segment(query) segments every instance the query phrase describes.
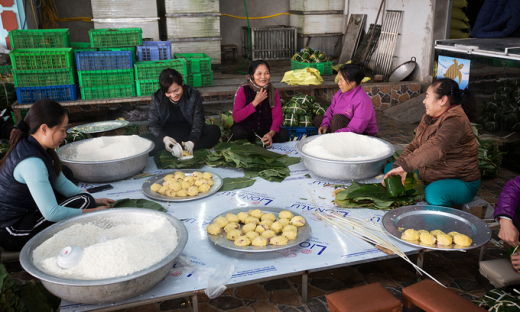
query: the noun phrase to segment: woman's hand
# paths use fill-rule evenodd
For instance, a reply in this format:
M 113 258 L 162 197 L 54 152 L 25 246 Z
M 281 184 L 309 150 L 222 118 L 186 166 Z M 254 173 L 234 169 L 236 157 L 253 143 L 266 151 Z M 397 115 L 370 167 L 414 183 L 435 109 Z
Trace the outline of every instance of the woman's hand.
M 514 268 L 519 274 L 520 272 L 520 252 L 518 252 L 511 255 L 511 261 Z
M 98 199 L 95 199 L 95 202 L 97 206 L 100 206 L 97 208 L 110 208 L 110 203 L 113 203 L 114 201 L 114 200 L 106 198 L 102 198 Z
M 256 95 L 255 98 L 252 103 L 255 108 L 263 102 L 267 97 L 267 92 L 265 89 L 261 89 Z
M 511 220 L 504 218 L 500 218 L 500 222 L 499 220 L 500 225 L 499 238 L 506 242 L 510 245 L 512 246 L 516 246 L 520 245 L 519 236 L 519 232 L 517 228 L 516 228 Z M 519 260 L 520 262 L 520 257 Z
M 262 137 L 262 141 L 267 148 L 270 148 L 272 145 L 272 139 L 275 134 L 275 132 L 271 130 Z
M 383 178 L 382 184 L 385 188 L 386 186 L 383 180 L 390 176 L 397 175 L 399 175 L 401 178 L 402 184 L 405 185 L 405 181 L 407 173 L 408 172 L 405 172 L 401 166 L 398 167 L 393 169 L 388 172 Z
M 328 127 L 319 127 L 318 132 L 318 134 L 324 134 L 328 131 Z

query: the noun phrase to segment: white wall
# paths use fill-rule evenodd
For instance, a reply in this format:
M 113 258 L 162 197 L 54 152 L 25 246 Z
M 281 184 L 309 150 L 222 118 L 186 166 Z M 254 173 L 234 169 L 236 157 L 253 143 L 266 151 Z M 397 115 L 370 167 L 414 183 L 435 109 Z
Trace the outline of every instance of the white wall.
M 429 69 L 433 40 L 433 15 L 432 0 L 386 0 L 386 10 L 397 10 L 404 11 L 402 21 L 400 33 L 397 43 L 397 47 L 394 54 L 395 56 L 392 65 L 392 69 L 405 62 L 409 61 L 413 56 L 416 57 L 417 65 L 413 78 L 422 82 L 431 81 Z M 367 14 L 366 32 L 368 29 L 369 25 L 375 21 L 381 0 L 346 0 L 348 3 L 348 14 Z M 381 24 L 381 14 L 378 23 Z

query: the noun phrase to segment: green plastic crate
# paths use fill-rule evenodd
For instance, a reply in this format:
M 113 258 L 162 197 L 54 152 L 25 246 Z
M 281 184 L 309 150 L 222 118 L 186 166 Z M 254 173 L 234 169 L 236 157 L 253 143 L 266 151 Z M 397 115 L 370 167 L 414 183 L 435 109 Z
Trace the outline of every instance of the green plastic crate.
M 160 88 L 159 84 L 159 80 L 143 80 L 139 81 L 139 79 L 136 83 L 137 96 L 150 96 Z
M 12 49 L 29 48 L 61 48 L 70 47 L 70 37 L 68 29 L 41 29 L 36 30 L 32 29 L 33 30 L 14 30 L 9 33 L 10 41 Z
M 208 72 L 206 73 L 200 73 L 196 74 L 188 75 L 187 84 L 193 87 L 202 87 L 213 86 L 213 72 Z
M 5 66 L 0 66 L 0 75 L 5 76 L 10 75 L 8 74 L 12 74 L 12 66 L 10 65 L 3 65 Z
M 104 99 L 113 98 L 132 97 L 136 97 L 135 85 L 134 84 L 130 85 L 111 86 L 103 87 L 84 87 L 80 88 L 81 90 L 81 97 L 86 100 L 93 99 Z
M 64 69 L 40 70 L 13 70 L 14 81 L 15 87 L 36 87 L 45 86 L 66 85 L 70 85 L 75 84 L 75 68 L 66 68 Z
M 141 28 L 120 28 L 116 29 L 90 29 L 89 34 L 92 47 L 102 48 L 115 47 L 123 47 L 138 46 L 142 45 L 142 32 Z
M 175 54 L 175 59 L 180 59 L 182 58 L 186 60 L 187 72 L 187 76 L 196 73 L 211 72 L 211 57 L 203 53 L 184 53 L 182 54 Z
M 77 71 L 78 75 L 79 85 L 81 87 L 101 87 L 106 86 L 129 85 L 134 85 L 134 73 L 133 69 L 119 69 L 117 70 L 99 70 Z
M 11 62 L 14 70 L 32 70 L 53 69 L 74 68 L 74 53 L 72 48 L 53 48 L 51 49 L 16 49 L 10 53 Z
M 170 59 L 172 60 L 150 61 L 137 62 L 134 64 L 135 74 L 135 80 L 155 80 L 159 79 L 159 75 L 163 69 L 170 68 L 177 70 L 181 74 L 186 82 L 187 69 L 186 71 L 186 60 L 182 59 Z
M 71 47 L 75 49 L 77 48 L 81 49 L 86 48 L 91 48 L 91 43 L 89 42 L 71 42 Z
M 132 61 L 134 65 L 136 62 L 136 48 L 135 46 L 133 47 L 118 47 L 100 48 L 97 50 L 102 51 L 131 51 L 132 53 Z
M 319 69 L 320 75 L 332 75 L 333 73 L 333 62 L 313 63 L 307 63 L 299 62 L 292 60 L 291 61 L 291 70 L 307 68 L 309 68 L 307 67 Z

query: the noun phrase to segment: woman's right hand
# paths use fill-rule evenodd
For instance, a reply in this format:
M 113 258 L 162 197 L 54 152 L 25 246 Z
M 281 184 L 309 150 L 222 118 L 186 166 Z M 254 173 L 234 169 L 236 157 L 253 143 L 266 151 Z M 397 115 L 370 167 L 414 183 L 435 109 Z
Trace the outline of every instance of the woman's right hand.
M 328 131 L 328 127 L 319 127 L 318 132 L 318 134 L 324 134 Z
M 258 91 L 255 97 L 255 98 L 252 103 L 254 107 L 256 107 L 262 103 L 267 97 L 267 91 L 264 89 L 260 89 L 262 90 Z
M 508 243 L 508 244 L 512 246 L 516 246 L 520 245 L 519 236 L 519 232 L 517 228 L 516 228 L 511 220 L 504 218 L 500 218 L 500 222 L 499 220 L 500 225 L 499 238 Z

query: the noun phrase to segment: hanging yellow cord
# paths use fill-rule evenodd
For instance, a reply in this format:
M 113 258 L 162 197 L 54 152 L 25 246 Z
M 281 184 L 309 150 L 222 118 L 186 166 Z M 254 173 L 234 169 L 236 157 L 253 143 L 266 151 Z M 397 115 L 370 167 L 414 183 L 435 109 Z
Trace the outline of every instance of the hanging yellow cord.
M 38 21 L 36 19 L 34 8 L 33 4 L 33 0 L 31 0 L 31 6 L 33 14 L 35 24 L 37 29 L 38 29 Z
M 47 0 L 49 1 L 42 0 L 43 28 L 48 29 L 54 28 L 58 28 L 57 22 L 76 21 L 80 21 L 91 22 L 91 17 L 79 17 L 63 18 L 59 18 L 57 8 L 54 0 Z
M 265 19 L 274 17 L 282 15 L 290 15 L 290 13 L 278 13 L 273 15 L 261 17 L 249 17 L 250 20 L 255 19 Z M 236 16 L 222 13 L 221 13 L 222 16 L 226 16 L 239 19 L 248 19 L 245 17 Z

